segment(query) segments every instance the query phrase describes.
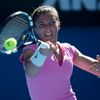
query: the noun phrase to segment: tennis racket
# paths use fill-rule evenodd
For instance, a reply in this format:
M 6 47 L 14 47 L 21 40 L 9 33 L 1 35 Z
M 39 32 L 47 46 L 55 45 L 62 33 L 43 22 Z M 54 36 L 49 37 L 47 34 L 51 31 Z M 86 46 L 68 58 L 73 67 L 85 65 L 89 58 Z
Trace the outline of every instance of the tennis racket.
M 31 44 L 35 44 L 39 46 L 42 42 L 43 44 L 43 42 L 37 39 L 36 39 L 35 35 L 33 31 L 33 22 L 31 16 L 25 12 L 21 11 L 18 11 L 14 13 L 9 16 L 4 22 L 1 26 L 0 31 L 0 52 L 4 54 L 10 54 L 15 53 L 21 49 L 22 48 L 26 46 Z M 5 49 L 4 44 L 7 39 L 11 39 L 9 38 L 14 38 L 17 42 L 17 44 L 15 48 L 12 49 L 14 50 L 9 50 Z

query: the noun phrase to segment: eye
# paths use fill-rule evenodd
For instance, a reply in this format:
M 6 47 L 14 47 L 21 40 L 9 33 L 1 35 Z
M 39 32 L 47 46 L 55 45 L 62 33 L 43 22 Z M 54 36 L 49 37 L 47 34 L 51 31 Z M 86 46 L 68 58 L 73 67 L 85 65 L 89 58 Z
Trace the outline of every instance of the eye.
M 55 24 L 56 22 L 56 20 L 55 19 L 51 19 L 49 23 L 51 24 Z
M 39 27 L 37 28 L 44 28 L 45 26 L 45 24 L 41 23 L 40 22 L 37 26 Z

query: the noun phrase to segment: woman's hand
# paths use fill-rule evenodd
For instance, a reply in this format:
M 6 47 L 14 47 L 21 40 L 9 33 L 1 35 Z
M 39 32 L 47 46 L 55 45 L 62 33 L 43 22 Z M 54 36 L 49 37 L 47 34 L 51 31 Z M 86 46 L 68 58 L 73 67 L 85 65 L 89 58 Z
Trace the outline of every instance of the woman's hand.
M 96 57 L 97 62 L 93 64 L 90 68 L 90 70 L 91 70 L 99 74 L 100 77 L 100 56 L 98 54 Z
M 47 44 L 50 45 L 46 48 L 40 48 L 40 53 L 42 53 L 44 55 L 49 55 L 51 53 L 55 52 L 57 48 L 54 44 L 48 41 L 47 40 Z

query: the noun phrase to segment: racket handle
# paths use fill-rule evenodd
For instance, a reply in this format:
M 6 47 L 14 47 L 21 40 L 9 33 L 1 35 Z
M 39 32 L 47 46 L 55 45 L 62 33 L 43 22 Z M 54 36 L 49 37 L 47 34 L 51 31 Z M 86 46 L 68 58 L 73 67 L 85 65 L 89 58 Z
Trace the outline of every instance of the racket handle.
M 50 45 L 48 43 L 38 40 L 36 44 L 37 46 L 38 44 L 39 48 L 46 49 L 46 48 L 50 48 Z

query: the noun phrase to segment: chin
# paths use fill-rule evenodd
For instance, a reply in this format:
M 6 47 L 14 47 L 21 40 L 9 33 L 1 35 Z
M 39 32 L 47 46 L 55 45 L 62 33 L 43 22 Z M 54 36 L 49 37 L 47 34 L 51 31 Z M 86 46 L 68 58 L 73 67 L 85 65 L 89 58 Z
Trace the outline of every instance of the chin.
M 49 41 L 52 43 L 56 45 L 57 41 L 55 40 L 53 41 Z

